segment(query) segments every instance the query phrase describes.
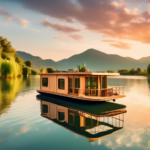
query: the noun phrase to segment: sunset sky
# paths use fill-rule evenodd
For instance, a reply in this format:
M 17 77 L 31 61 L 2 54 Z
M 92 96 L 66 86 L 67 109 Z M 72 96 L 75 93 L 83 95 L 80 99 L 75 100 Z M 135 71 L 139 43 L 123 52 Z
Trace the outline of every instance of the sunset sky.
M 52 59 L 56 61 L 63 59 L 82 52 L 90 48 L 93 48 L 109 54 L 117 54 L 126 57 L 126 56 L 138 59 L 142 57 L 150 56 L 150 0 L 0 0 L 0 36 L 4 36 L 11 42 L 13 47 L 18 51 L 24 51 L 33 55 L 38 56 L 44 59 Z

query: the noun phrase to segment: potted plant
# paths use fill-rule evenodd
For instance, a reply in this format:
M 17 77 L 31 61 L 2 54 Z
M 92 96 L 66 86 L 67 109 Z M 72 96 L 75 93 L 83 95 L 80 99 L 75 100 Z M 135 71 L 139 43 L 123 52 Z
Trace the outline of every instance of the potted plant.
M 87 71 L 85 62 L 83 65 L 84 66 L 79 66 L 81 65 L 77 66 L 77 67 L 80 73 L 81 72 L 86 72 Z

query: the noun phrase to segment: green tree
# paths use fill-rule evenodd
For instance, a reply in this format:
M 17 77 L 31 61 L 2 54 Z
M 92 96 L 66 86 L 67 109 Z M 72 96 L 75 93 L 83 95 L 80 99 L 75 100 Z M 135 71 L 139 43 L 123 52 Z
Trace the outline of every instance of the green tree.
M 53 73 L 54 72 L 54 68 L 50 67 L 49 67 L 46 69 L 48 73 Z
M 135 69 L 133 67 L 130 71 L 130 74 L 133 75 L 136 73 Z
M 25 60 L 25 65 L 29 67 L 31 67 L 32 64 L 31 61 L 27 60 L 26 62 Z
M 12 65 L 11 64 L 7 62 L 3 62 L 1 65 L 1 75 L 2 77 L 6 77 L 10 75 L 12 73 L 13 69 Z
M 139 73 L 141 72 L 141 68 L 137 68 L 136 72 Z
M 150 63 L 147 67 L 147 71 L 149 75 L 150 73 Z
M 17 63 L 22 65 L 24 62 L 18 55 L 17 57 L 16 55 L 15 60 Z
M 16 54 L 16 50 L 12 47 L 11 42 L 7 40 L 8 39 L 3 37 L 3 36 L 0 36 L 0 48 L 2 51 L 3 52 L 10 53 L 8 54 L 15 55 Z

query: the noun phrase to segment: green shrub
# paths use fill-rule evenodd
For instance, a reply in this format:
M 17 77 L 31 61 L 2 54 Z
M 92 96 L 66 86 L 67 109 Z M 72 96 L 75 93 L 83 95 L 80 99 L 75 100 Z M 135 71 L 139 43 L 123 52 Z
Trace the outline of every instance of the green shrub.
M 120 69 L 122 70 L 118 70 L 118 73 L 122 74 L 120 75 L 125 75 L 129 74 L 129 70 L 127 69 Z
M 106 71 L 109 73 L 118 73 L 118 71 L 110 70 Z
M 37 75 L 38 73 L 39 72 L 33 69 L 31 69 L 31 75 Z
M 13 70 L 13 69 L 12 65 L 8 62 L 2 62 L 1 67 L 1 76 L 3 77 L 7 77 L 11 75 Z
M 54 72 L 54 68 L 50 67 L 49 67 L 46 69 L 48 73 L 53 73 Z

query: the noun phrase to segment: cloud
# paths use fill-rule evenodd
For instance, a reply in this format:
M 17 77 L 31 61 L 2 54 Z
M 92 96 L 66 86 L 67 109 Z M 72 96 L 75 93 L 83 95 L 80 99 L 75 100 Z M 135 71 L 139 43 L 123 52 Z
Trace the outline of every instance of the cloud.
M 74 32 L 79 32 L 82 30 L 80 29 L 76 29 L 67 25 L 59 24 L 55 24 L 51 23 L 48 19 L 45 18 L 42 23 L 43 25 L 44 26 L 50 28 L 50 27 L 58 31 L 69 33 Z
M 125 50 L 130 49 L 131 49 L 131 46 L 127 43 L 121 42 L 117 42 L 119 43 L 110 44 L 111 46 L 122 49 L 127 49 Z
M 4 18 L 8 21 L 11 21 L 13 17 L 7 10 L 0 7 L 0 15 L 6 17 Z
M 25 27 L 26 28 L 30 22 L 25 19 L 19 18 L 14 18 L 13 20 L 19 24 L 23 27 Z
M 150 22 L 149 17 L 150 19 L 150 13 L 148 10 L 144 12 L 140 12 L 138 8 L 130 9 L 127 8 L 127 4 L 122 0 L 118 3 L 111 0 L 76 0 L 75 2 L 67 0 L 59 1 L 61 0 L 35 0 L 22 0 L 21 2 L 23 3 L 26 8 L 37 11 L 54 18 L 65 21 L 69 21 L 72 22 L 73 20 L 85 26 L 88 30 L 104 35 L 104 36 L 119 39 L 124 39 L 138 41 L 143 43 L 150 44 L 150 34 L 149 30 Z M 46 21 L 45 20 L 45 25 L 46 25 L 60 31 L 66 30 L 67 32 L 67 27 L 63 25 L 59 24 L 54 24 L 50 23 L 50 24 Z M 129 48 L 123 43 L 118 44 L 120 45 L 124 45 L 124 47 Z M 118 45 L 113 45 L 116 46 Z
M 18 135 L 22 133 L 25 133 L 31 129 L 31 127 L 27 126 L 21 126 L 23 127 L 19 128 L 17 133 L 15 134 Z
M 69 37 L 75 40 L 80 40 L 84 39 L 84 37 L 80 35 L 76 34 L 71 34 L 61 33 L 56 36 L 58 37 L 53 38 L 57 40 L 69 41 L 71 40 L 67 38 Z
M 76 34 L 69 34 L 68 36 L 75 40 L 80 40 L 84 39 L 84 37 L 80 35 Z
M 21 18 L 17 18 L 11 15 L 7 10 L 0 7 L 0 15 L 5 17 L 5 20 L 11 22 L 9 21 L 14 21 L 21 25 L 23 27 L 27 27 L 30 22 L 25 19 Z
M 121 49 L 123 49 L 127 50 L 132 48 L 130 44 L 120 41 L 110 40 L 103 40 L 103 42 L 107 42 L 110 43 L 111 46 Z

